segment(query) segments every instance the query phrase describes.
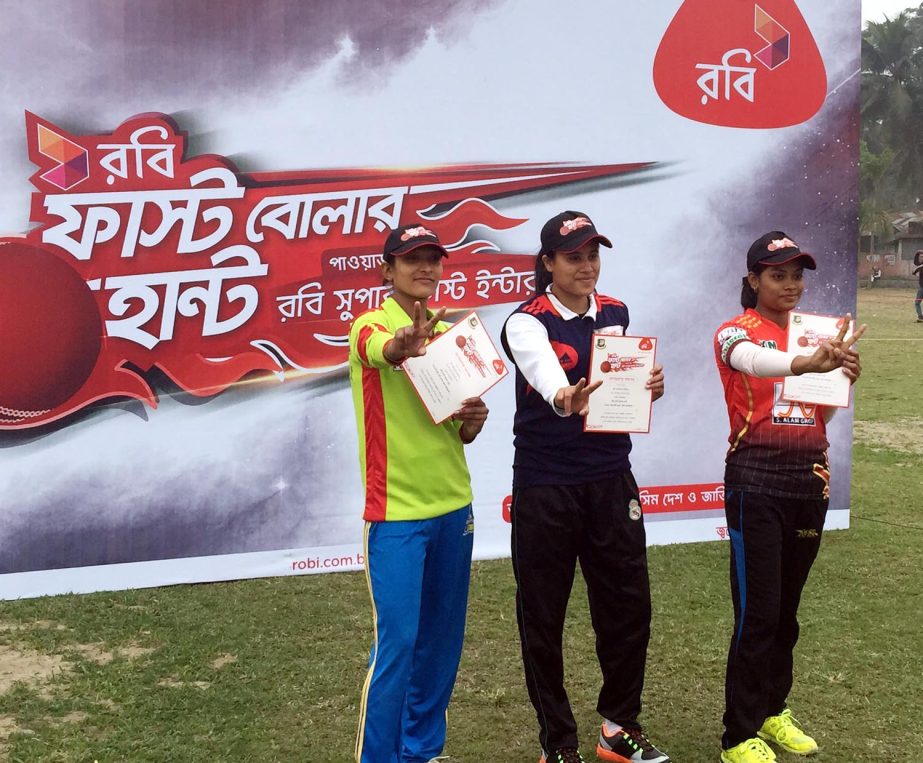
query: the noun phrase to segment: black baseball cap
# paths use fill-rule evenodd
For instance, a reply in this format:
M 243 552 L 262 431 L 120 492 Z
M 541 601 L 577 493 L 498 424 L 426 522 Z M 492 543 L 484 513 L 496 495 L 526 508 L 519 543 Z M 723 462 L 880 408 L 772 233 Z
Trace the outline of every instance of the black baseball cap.
M 596 240 L 601 244 L 612 249 L 612 243 L 608 238 L 599 233 L 589 216 L 581 212 L 573 211 L 565 211 L 548 220 L 543 227 L 541 233 L 541 253 L 548 254 L 554 252 L 569 253 L 575 251 L 587 243 Z
M 386 256 L 390 255 L 397 256 L 403 255 L 423 246 L 431 246 L 437 248 L 444 257 L 448 257 L 448 252 L 441 244 L 435 232 L 419 224 L 408 224 L 397 228 L 390 233 L 386 240 L 383 253 Z
M 801 259 L 803 267 L 813 270 L 817 269 L 813 256 L 802 251 L 795 242 L 782 231 L 771 231 L 758 238 L 750 247 L 747 254 L 747 269 L 752 272 L 757 265 L 777 265 L 786 263 L 796 259 Z

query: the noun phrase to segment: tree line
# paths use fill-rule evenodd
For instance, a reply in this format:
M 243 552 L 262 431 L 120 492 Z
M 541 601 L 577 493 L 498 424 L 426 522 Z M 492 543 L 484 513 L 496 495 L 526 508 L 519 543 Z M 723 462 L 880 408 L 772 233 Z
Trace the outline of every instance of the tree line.
M 895 211 L 919 210 L 923 189 L 923 3 L 902 12 L 893 18 L 866 24 L 862 34 L 861 67 L 860 228 L 862 232 L 884 237 L 893 236 L 890 222 Z

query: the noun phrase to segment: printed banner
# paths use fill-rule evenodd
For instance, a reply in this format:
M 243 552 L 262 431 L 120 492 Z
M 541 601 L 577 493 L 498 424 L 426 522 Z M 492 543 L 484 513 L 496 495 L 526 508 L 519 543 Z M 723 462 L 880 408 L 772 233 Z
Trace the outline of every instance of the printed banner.
M 677 0 L 631 7 L 599 1 L 580 6 L 580 34 L 559 36 L 554 57 L 534 44 L 561 25 L 559 5 L 541 0 L 525 9 L 505 0 L 376 6 L 345 0 L 333 11 L 284 0 L 258 5 L 229 0 L 208 20 L 221 45 L 202 45 L 194 33 L 203 20 L 193 5 L 159 1 L 105 10 L 63 0 L 52 17 L 23 5 L 8 43 L 8 86 L 0 112 L 0 389 L 0 598 L 257 576 L 328 572 L 361 567 L 362 496 L 354 418 L 346 370 L 350 322 L 388 296 L 380 272 L 385 235 L 398 224 L 417 223 L 437 231 L 449 254 L 436 298 L 454 321 L 474 310 L 496 344 L 505 318 L 533 292 L 539 233 L 545 220 L 566 209 L 583 210 L 615 246 L 603 252 L 598 290 L 628 304 L 632 335 L 658 337 L 657 360 L 665 368 L 666 395 L 655 404 L 650 433 L 633 435 L 632 462 L 652 543 L 724 539 L 722 474 L 729 426 L 711 347 L 714 329 L 736 313 L 748 244 L 768 229 L 788 230 L 817 260 L 799 310 L 837 316 L 854 309 L 857 171 L 858 0 Z M 475 497 L 475 555 L 481 559 L 508 555 L 514 394 L 511 374 L 485 394 L 491 413 L 482 435 L 467 450 Z M 831 424 L 831 520 L 827 526 L 848 526 L 851 411 L 845 410 Z M 35 57 L 58 31 L 64 48 L 38 66 Z M 143 52 L 160 50 L 158 67 Z

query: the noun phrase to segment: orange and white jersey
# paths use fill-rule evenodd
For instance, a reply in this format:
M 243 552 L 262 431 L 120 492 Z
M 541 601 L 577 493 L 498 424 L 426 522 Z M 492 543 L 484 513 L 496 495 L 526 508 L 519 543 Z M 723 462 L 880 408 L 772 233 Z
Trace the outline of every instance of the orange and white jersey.
M 765 494 L 792 497 L 821 497 L 829 494 L 828 441 L 821 407 L 781 400 L 782 377 L 755 377 L 734 369 L 730 364 L 731 351 L 741 342 L 751 342 L 766 348 L 787 351 L 787 331 L 750 308 L 742 314 L 725 323 L 717 330 L 714 340 L 716 361 L 724 389 L 730 425 L 729 448 L 726 459 L 725 488 L 757 490 Z

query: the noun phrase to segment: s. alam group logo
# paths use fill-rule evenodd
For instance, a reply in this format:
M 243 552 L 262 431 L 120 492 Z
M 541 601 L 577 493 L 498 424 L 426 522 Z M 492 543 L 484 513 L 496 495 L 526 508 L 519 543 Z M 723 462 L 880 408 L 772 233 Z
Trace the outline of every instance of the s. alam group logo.
M 794 0 L 684 0 L 664 35 L 655 58 L 653 70 L 654 85 L 662 101 L 677 114 L 695 121 L 719 126 L 747 128 L 780 128 L 805 122 L 816 114 L 826 98 L 827 80 L 823 60 L 808 26 Z

